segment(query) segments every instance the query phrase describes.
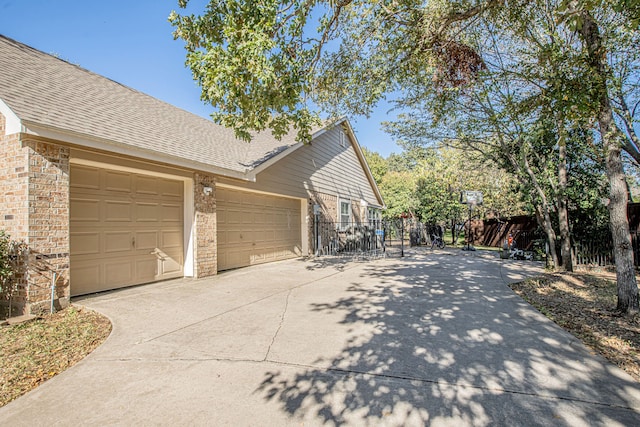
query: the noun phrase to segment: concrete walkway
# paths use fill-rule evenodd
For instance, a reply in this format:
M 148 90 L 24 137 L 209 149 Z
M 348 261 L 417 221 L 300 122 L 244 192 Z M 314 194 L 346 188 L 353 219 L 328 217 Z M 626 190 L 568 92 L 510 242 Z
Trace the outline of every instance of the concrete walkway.
M 640 425 L 640 384 L 590 351 L 519 298 L 507 287 L 507 283 L 542 272 L 536 263 L 499 260 L 495 253 L 446 251 L 410 251 L 407 257 L 354 263 L 324 258 L 314 261 L 295 260 L 231 271 L 210 279 L 171 281 L 112 292 L 75 301 L 110 316 L 114 326 L 111 337 L 85 360 L 0 410 L 0 425 L 138 425 L 307 426 L 331 425 L 436 426 L 595 426 Z

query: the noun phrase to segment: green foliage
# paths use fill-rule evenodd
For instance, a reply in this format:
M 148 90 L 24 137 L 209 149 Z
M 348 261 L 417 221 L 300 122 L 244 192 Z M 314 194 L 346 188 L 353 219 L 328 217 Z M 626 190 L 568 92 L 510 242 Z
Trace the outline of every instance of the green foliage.
M 385 219 L 398 218 L 404 214 L 415 216 L 416 214 L 417 201 L 415 195 L 415 177 L 413 173 L 408 171 L 401 172 L 391 171 L 385 175 L 384 179 L 380 182 L 379 187 L 388 209 L 382 212 Z
M 11 315 L 11 299 L 16 289 L 16 279 L 23 273 L 24 263 L 24 258 L 27 254 L 28 250 L 26 243 L 12 240 L 8 234 L 4 230 L 0 230 L 0 299 L 9 301 L 9 310 L 8 315 Z M 4 313 L 0 313 L 3 317 Z
M 372 170 L 378 171 L 376 178 L 388 209 L 384 213 L 385 218 L 396 218 L 403 214 L 407 214 L 424 222 L 434 224 L 460 220 L 466 211 L 466 207 L 460 203 L 460 191 L 472 189 L 484 192 L 485 204 L 476 211 L 476 215 L 484 216 L 489 212 L 495 215 L 511 216 L 525 213 L 519 195 L 514 192 L 514 183 L 508 175 L 488 163 L 479 163 L 477 159 L 458 149 L 445 147 L 438 149 L 427 149 L 423 147 L 408 147 L 400 154 L 392 154 L 386 159 L 374 152 L 363 150 Z
M 13 273 L 12 265 L 10 257 L 11 251 L 11 243 L 10 236 L 6 234 L 4 230 L 0 230 L 0 291 L 5 288 L 5 283 L 12 277 Z
M 215 121 L 225 126 L 234 128 L 237 136 L 250 141 L 252 131 L 261 131 L 270 128 L 276 137 L 281 137 L 288 132 L 291 124 L 297 129 L 298 140 L 309 141 L 313 126 L 319 123 L 318 117 L 305 106 L 305 97 L 310 91 L 308 72 L 320 52 L 317 44 L 307 42 L 304 33 L 314 2 L 293 1 L 289 5 L 277 0 L 210 0 L 203 15 L 180 15 L 174 11 L 168 19 L 175 28 L 174 37 L 184 40 L 187 53 L 186 63 L 192 71 L 194 78 L 202 88 L 201 98 L 218 109 L 212 114 Z M 179 7 L 187 8 L 188 0 L 179 0 Z M 323 31 L 329 31 L 331 24 L 327 23 Z
M 365 147 L 362 147 L 362 150 L 368 165 L 376 182 L 380 184 L 389 170 L 389 167 L 386 160 L 378 153 L 370 150 Z

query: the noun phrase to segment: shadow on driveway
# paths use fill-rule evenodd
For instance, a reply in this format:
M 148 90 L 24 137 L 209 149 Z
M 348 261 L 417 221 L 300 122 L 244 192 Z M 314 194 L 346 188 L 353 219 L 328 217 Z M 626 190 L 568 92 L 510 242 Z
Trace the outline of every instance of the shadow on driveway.
M 335 301 L 309 304 L 308 308 L 316 321 L 316 340 L 329 331 L 323 327 L 322 314 L 329 320 L 338 316 L 351 335 L 339 354 L 314 360 L 306 370 L 293 376 L 278 369 L 270 370 L 256 391 L 268 401 L 277 401 L 288 414 L 306 420 L 314 419 L 328 425 L 522 425 L 533 426 L 564 425 L 638 425 L 640 388 L 638 383 L 609 363 L 592 354 L 577 341 L 528 305 L 507 287 L 507 283 L 540 271 L 531 263 L 499 260 L 491 255 L 444 252 L 437 255 L 421 253 L 408 258 L 365 265 L 348 285 L 344 296 Z

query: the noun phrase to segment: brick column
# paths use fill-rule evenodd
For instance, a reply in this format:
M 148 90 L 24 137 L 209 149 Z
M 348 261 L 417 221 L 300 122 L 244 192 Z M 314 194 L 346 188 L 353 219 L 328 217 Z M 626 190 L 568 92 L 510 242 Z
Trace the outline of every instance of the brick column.
M 27 312 L 33 314 L 50 310 L 52 286 L 55 278 L 54 304 L 56 309 L 68 307 L 70 297 L 69 274 L 70 235 L 69 220 L 69 161 L 70 151 L 68 147 L 23 137 L 23 146 L 28 149 L 29 156 L 28 167 L 29 182 L 28 187 L 29 195 L 28 242 L 30 250 L 27 283 Z
M 36 314 L 50 311 L 52 284 L 55 276 L 54 308 L 59 309 L 69 305 L 70 290 L 69 285 L 69 148 L 19 134 L 5 135 L 0 133 L 1 154 L 0 163 L 0 228 L 4 229 L 14 240 L 23 241 L 28 245 L 29 253 L 24 265 L 20 265 L 18 271 L 17 288 L 11 299 L 12 315 L 27 314 Z M 1 123 L 4 130 L 4 119 Z
M 211 175 L 196 173 L 194 183 L 194 191 L 195 217 L 194 224 L 195 234 L 194 257 L 194 273 L 195 277 L 205 277 L 217 274 L 217 228 L 216 205 L 216 187 L 214 177 Z M 211 188 L 212 192 L 206 195 L 205 188 Z

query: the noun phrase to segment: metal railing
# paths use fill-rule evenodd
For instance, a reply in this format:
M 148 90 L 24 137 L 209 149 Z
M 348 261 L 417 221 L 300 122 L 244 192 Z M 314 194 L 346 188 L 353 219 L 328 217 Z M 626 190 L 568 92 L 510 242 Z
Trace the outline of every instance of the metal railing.
M 348 222 L 350 223 L 337 223 L 333 221 L 317 221 L 314 225 L 314 251 L 316 256 L 331 255 L 342 255 L 351 256 L 355 255 L 382 256 L 385 251 L 385 229 L 382 221 L 372 221 L 368 223 Z

